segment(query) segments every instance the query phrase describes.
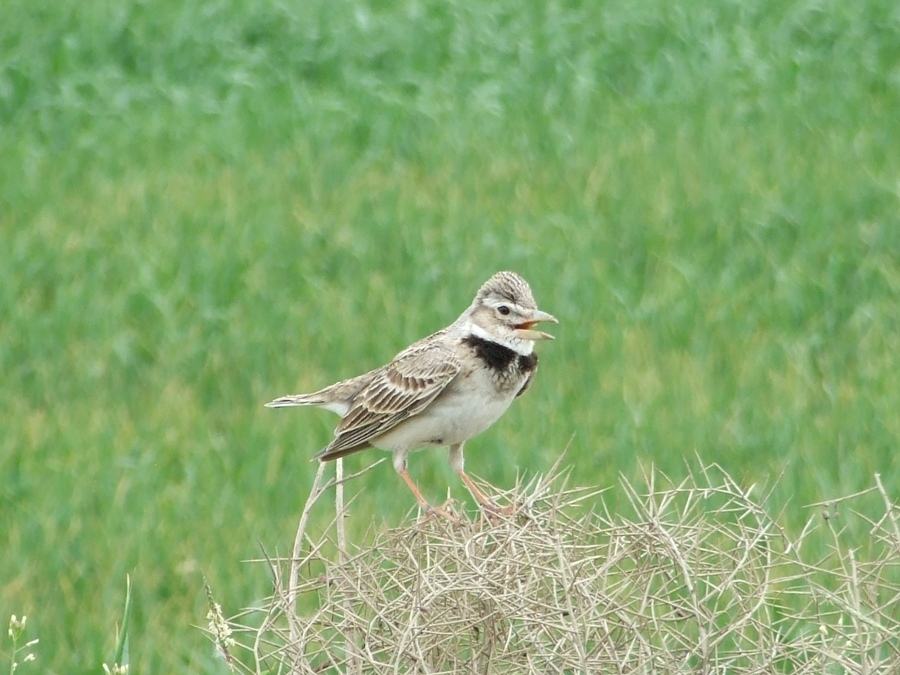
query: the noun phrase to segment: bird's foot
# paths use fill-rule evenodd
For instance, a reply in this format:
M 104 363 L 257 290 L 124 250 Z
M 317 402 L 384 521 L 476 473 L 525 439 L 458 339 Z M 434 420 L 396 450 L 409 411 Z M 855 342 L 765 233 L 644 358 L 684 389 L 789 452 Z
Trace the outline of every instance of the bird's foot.
M 517 507 L 516 503 L 505 506 L 501 506 L 489 499 L 483 501 L 479 500 L 479 504 L 482 512 L 482 516 L 488 520 L 493 525 L 498 525 L 504 520 L 516 514 Z
M 453 500 L 448 499 L 442 506 L 436 506 L 426 503 L 421 505 L 424 515 L 420 522 L 425 522 L 440 517 L 455 525 L 459 525 L 461 521 L 457 515 L 452 510 Z

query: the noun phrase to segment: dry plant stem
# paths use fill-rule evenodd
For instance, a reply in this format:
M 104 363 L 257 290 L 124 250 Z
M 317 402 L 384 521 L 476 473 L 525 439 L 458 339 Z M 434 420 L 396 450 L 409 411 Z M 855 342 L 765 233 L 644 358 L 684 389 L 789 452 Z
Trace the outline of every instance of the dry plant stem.
M 877 488 L 883 500 L 885 507 L 885 517 L 881 520 L 887 520 L 891 525 L 891 532 L 893 539 L 894 546 L 900 549 L 900 527 L 894 513 L 895 505 L 889 497 L 882 483 L 880 474 L 876 473 L 874 477 L 876 482 Z
M 335 495 L 336 527 L 338 543 L 339 564 L 344 565 L 346 558 L 346 539 L 344 494 L 343 475 L 343 461 L 340 457 L 336 462 L 336 490 Z
M 296 605 L 300 563 L 303 543 L 311 509 L 322 493 L 321 482 L 325 467 L 324 463 L 320 462 L 316 474 L 312 488 L 301 515 L 292 553 L 288 586 L 288 602 L 290 613 L 296 615 Z
M 336 480 L 335 504 L 336 520 L 335 524 L 338 542 L 338 560 L 341 568 L 345 565 L 347 558 L 347 540 L 346 536 L 343 463 L 342 457 L 336 460 Z M 357 673 L 362 673 L 362 663 L 357 650 L 357 633 L 356 629 L 351 629 L 346 637 L 346 649 L 350 662 L 350 672 Z M 343 593 L 343 599 L 344 611 L 348 613 L 353 612 L 348 593 Z
M 586 648 L 584 642 L 584 631 L 579 619 L 580 613 L 575 605 L 572 591 L 574 584 L 574 579 L 569 575 L 574 572 L 571 562 L 564 551 L 562 543 L 565 535 L 555 530 L 554 532 L 556 554 L 559 565 L 559 574 L 565 590 L 564 595 L 568 617 L 571 623 L 570 633 L 573 637 L 571 641 L 576 652 L 581 670 L 585 675 L 589 672 L 587 660 Z
M 492 501 L 512 502 L 526 518 L 503 518 L 489 529 L 461 514 L 462 527 L 447 527 L 434 519 L 374 533 L 374 541 L 349 550 L 348 533 L 307 541 L 300 566 L 325 567 L 327 575 L 299 576 L 296 588 L 287 587 L 278 577 L 272 603 L 255 611 L 263 613 L 263 635 L 256 641 L 256 671 L 238 666 L 248 673 L 362 672 L 380 675 L 465 672 L 546 675 L 553 673 L 690 673 L 760 675 L 764 673 L 887 675 L 900 674 L 900 651 L 897 647 L 900 552 L 896 503 L 882 485 L 854 496 L 883 508 L 871 521 L 871 548 L 848 549 L 835 518 L 804 527 L 799 540 L 784 533 L 757 490 L 741 485 L 716 465 L 707 465 L 680 483 L 650 469 L 642 486 L 622 481 L 623 513 L 610 513 L 603 502 L 583 507 L 597 489 L 567 489 L 565 472 L 555 471 L 499 494 L 472 477 Z M 808 562 L 801 556 L 806 536 L 833 538 L 827 557 Z M 288 615 L 288 596 L 316 594 L 321 602 L 304 616 Z M 335 529 L 349 505 L 339 496 Z M 337 479 L 317 488 L 319 492 L 350 479 L 339 472 Z
M 285 593 L 280 567 L 273 562 L 263 550 L 267 564 L 273 577 L 274 594 L 273 599 L 266 612 L 264 619 L 255 634 L 253 650 L 256 668 L 254 673 L 260 674 L 264 671 L 262 643 L 270 631 L 275 620 L 285 607 L 290 607 L 290 602 Z
M 367 473 L 382 463 L 385 459 L 381 459 L 362 470 L 346 477 L 340 476 L 322 486 L 322 479 L 325 469 L 325 463 L 320 462 L 316 474 L 313 485 L 301 515 L 293 547 L 287 591 L 287 605 L 292 615 L 296 613 L 296 601 L 302 550 L 310 513 L 312 508 L 323 492 L 333 485 L 340 487 L 346 482 Z
M 285 594 L 276 575 L 276 593 L 286 608 L 289 617 L 295 617 L 297 613 L 296 603 L 298 595 L 300 566 L 305 560 L 302 556 L 303 544 L 311 510 L 322 494 L 332 485 L 336 485 L 336 503 L 337 507 L 336 526 L 338 533 L 340 562 L 344 564 L 346 551 L 346 534 L 344 524 L 344 507 L 343 486 L 346 481 L 357 477 L 373 469 L 385 460 L 381 459 L 360 472 L 344 477 L 342 461 L 338 460 L 335 479 L 323 485 L 322 480 L 326 466 L 324 462 L 319 463 L 314 481 L 300 518 L 291 557 L 289 578 Z M 299 622 L 289 620 L 291 643 L 296 645 L 300 638 Z M 266 624 L 257 632 L 257 641 L 266 629 Z M 258 659 L 259 652 L 257 643 L 256 655 Z
M 828 507 L 839 504 L 843 502 L 852 500 L 872 492 L 878 490 L 878 486 L 874 487 L 870 487 L 852 494 L 826 500 L 815 502 L 805 505 L 805 508 Z

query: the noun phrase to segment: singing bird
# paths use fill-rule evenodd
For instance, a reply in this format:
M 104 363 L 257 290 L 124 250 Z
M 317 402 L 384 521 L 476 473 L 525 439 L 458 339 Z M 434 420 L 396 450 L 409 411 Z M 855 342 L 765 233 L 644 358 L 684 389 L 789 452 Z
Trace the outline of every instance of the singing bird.
M 313 458 L 327 462 L 371 447 L 393 452 L 393 466 L 425 511 L 451 517 L 441 508 L 430 505 L 407 472 L 408 453 L 421 448 L 449 446 L 449 464 L 479 504 L 490 511 L 501 510 L 464 471 L 463 446 L 467 440 L 489 428 L 531 384 L 539 361 L 533 347 L 536 341 L 554 337 L 533 327 L 540 322 L 559 322 L 551 315 L 538 309 L 527 281 L 514 272 L 500 271 L 482 285 L 470 306 L 449 326 L 408 346 L 387 364 L 359 376 L 343 380 L 314 393 L 284 396 L 267 403 L 268 407 L 312 406 L 327 409 L 341 416 L 334 439 Z

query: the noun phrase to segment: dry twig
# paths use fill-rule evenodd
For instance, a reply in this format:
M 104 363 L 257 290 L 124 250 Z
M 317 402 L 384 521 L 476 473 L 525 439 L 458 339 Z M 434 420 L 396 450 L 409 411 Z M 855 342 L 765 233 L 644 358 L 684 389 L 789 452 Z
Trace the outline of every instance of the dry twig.
M 880 496 L 886 515 L 871 522 L 871 544 L 866 557 L 844 545 L 833 519 L 810 525 L 793 541 L 753 496 L 714 464 L 674 486 L 657 472 L 648 471 L 642 490 L 622 480 L 630 514 L 610 514 L 601 507 L 595 490 L 571 489 L 557 468 L 547 477 L 498 497 L 523 506 L 518 515 L 490 522 L 463 518 L 460 526 L 434 520 L 374 533 L 374 540 L 353 549 L 339 529 L 336 561 L 324 556 L 322 542 L 313 542 L 303 556 L 297 546 L 291 561 L 272 560 L 273 570 L 287 564 L 292 580 L 257 611 L 265 617 L 259 629 L 249 629 L 247 613 L 233 621 L 233 635 L 252 655 L 250 673 L 739 673 L 900 673 L 900 545 L 896 507 L 880 482 L 868 494 Z M 822 525 L 832 533 L 830 559 L 809 563 L 799 555 Z M 301 579 L 300 569 L 324 569 L 325 573 Z M 335 525 L 341 529 L 342 508 L 339 502 Z

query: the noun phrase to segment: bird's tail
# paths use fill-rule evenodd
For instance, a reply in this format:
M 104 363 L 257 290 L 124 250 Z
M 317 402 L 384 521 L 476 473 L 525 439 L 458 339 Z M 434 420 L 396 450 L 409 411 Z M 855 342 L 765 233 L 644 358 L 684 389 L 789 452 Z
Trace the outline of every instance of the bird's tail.
M 301 406 L 321 406 L 327 402 L 320 396 L 316 394 L 299 394 L 297 395 L 289 395 L 278 398 L 265 404 L 266 407 L 273 408 Z
M 313 406 L 322 408 L 333 412 L 343 417 L 347 412 L 349 408 L 349 401 L 332 396 L 332 387 L 314 393 L 283 396 L 265 404 L 269 408 L 293 407 L 298 406 Z

